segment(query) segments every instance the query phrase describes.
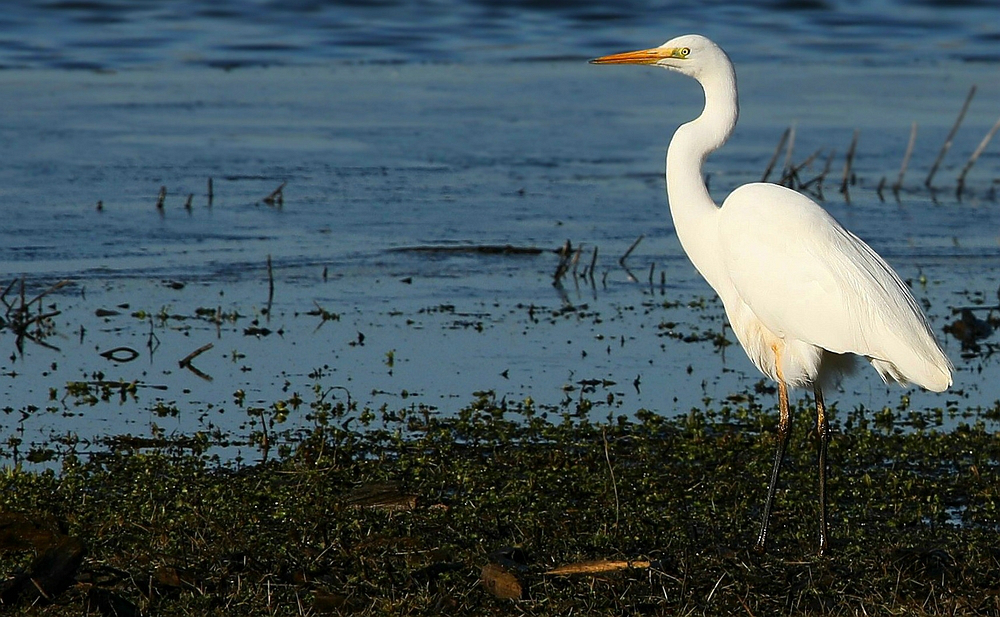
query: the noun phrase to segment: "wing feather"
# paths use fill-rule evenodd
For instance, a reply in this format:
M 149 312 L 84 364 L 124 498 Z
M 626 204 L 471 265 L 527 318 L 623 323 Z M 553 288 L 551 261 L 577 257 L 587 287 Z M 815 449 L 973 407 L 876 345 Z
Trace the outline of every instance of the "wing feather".
M 805 342 L 835 353 L 852 353 L 869 358 L 884 379 L 916 383 L 931 390 L 942 390 L 951 384 L 951 364 L 938 345 L 926 319 L 909 290 L 892 268 L 861 239 L 849 232 L 816 203 L 797 192 L 775 185 L 758 183 L 740 187 L 724 202 L 719 220 L 719 231 L 726 264 L 735 290 L 764 326 L 782 338 Z

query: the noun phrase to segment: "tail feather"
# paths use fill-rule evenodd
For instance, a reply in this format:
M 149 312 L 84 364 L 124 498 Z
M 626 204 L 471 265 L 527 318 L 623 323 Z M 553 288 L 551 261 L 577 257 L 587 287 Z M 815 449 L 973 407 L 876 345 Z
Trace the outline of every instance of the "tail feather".
M 896 363 L 873 358 L 870 359 L 872 365 L 886 383 L 895 382 L 905 386 L 911 383 L 933 392 L 942 392 L 952 385 L 953 381 L 952 376 L 953 365 L 946 355 L 938 349 L 939 357 L 933 359 L 921 358 L 914 358 L 903 371 Z

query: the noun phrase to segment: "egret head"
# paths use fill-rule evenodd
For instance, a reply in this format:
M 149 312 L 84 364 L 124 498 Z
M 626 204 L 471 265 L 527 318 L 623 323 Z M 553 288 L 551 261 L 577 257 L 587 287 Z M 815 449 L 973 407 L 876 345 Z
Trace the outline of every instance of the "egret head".
M 699 80 L 709 71 L 717 72 L 723 67 L 731 67 L 731 63 L 723 50 L 708 38 L 694 33 L 674 38 L 658 47 L 604 56 L 590 61 L 594 64 L 638 64 L 659 66 L 682 73 Z

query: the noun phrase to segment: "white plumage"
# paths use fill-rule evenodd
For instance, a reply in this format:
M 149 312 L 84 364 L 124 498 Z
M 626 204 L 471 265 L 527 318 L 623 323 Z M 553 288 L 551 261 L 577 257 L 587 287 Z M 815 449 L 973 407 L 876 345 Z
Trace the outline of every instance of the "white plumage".
M 701 176 L 705 157 L 725 143 L 737 122 L 739 109 L 735 70 L 726 53 L 713 42 L 699 35 L 684 35 L 655 48 L 602 57 L 591 62 L 599 64 L 645 64 L 663 67 L 696 78 L 705 92 L 705 107 L 700 117 L 677 128 L 667 152 L 666 182 L 671 215 L 678 238 L 693 264 L 721 298 L 733 330 L 755 366 L 778 383 L 780 415 L 777 450 L 756 549 L 765 550 L 770 511 L 789 431 L 787 387 L 812 386 L 816 397 L 820 451 L 820 553 L 828 547 L 825 508 L 825 462 L 829 431 L 822 398 L 822 386 L 837 382 L 858 357 L 869 360 L 885 382 L 912 383 L 937 392 L 951 386 L 953 366 L 936 341 L 929 324 L 906 285 L 880 256 L 809 198 L 785 187 L 764 183 L 747 184 L 734 190 L 719 208 L 711 198 Z
M 777 380 L 770 346 L 785 345 L 783 373 L 787 385 L 799 386 L 837 378 L 837 363 L 827 368 L 826 357 L 830 354 L 854 354 L 868 359 L 886 382 L 914 383 L 933 391 L 942 391 L 951 385 L 951 365 L 937 344 L 925 318 L 905 284 L 869 246 L 839 224 L 812 200 L 790 189 L 770 184 L 757 183 L 739 187 L 722 205 L 718 222 L 723 261 L 729 274 L 734 296 L 723 298 L 733 329 L 759 370 Z

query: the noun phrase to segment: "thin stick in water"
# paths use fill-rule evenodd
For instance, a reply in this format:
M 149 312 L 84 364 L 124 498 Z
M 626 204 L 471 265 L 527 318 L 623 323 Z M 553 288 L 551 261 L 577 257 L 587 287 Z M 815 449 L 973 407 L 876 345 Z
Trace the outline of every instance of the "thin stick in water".
M 269 323 L 274 293 L 274 283 L 272 263 L 271 255 L 267 254 L 267 268 L 269 288 L 267 307 L 267 320 Z
M 817 190 L 821 196 L 822 192 L 822 185 L 831 168 L 833 160 L 837 151 L 831 150 L 826 159 L 823 170 L 820 174 L 801 184 L 799 188 L 805 189 L 816 183 L 817 187 Z
M 994 136 L 1000 128 L 1000 117 L 983 138 L 979 145 L 970 157 L 959 175 L 958 180 L 957 194 L 960 196 L 964 188 L 965 178 L 968 173 Z
M 209 343 L 197 349 L 186 356 L 186 357 L 179 361 L 179 367 L 187 369 L 199 377 L 207 381 L 213 381 L 212 377 L 200 370 L 192 364 L 193 359 L 205 352 L 213 348 L 213 343 Z
M 902 186 L 904 176 L 906 171 L 914 148 L 917 132 L 917 124 L 915 121 L 912 123 L 910 136 L 896 183 L 893 185 L 892 189 L 894 193 L 898 194 Z
M 619 262 L 620 265 L 624 266 L 625 261 L 638 245 L 644 238 L 644 234 L 641 234 L 633 243 L 625 253 L 620 257 Z
M 766 182 L 776 162 L 781 151 L 782 150 L 789 135 L 790 128 L 786 128 L 781 137 L 773 155 L 772 156 L 766 168 L 761 180 L 762 182 Z
M 821 150 L 817 150 L 799 164 L 788 167 L 780 183 L 780 184 L 794 188 L 797 180 L 799 177 L 799 172 L 807 168 L 818 155 L 820 154 Z M 803 188 L 805 186 L 800 182 L 798 182 L 799 188 Z
M 930 188 L 933 178 L 937 171 L 939 166 L 952 144 L 952 141 L 966 113 L 977 88 L 974 84 L 968 94 L 956 120 L 926 178 L 924 183 L 926 187 Z
M 574 283 L 578 276 L 578 267 L 580 259 L 582 255 L 583 245 L 581 244 L 574 253 L 572 260 L 572 268 Z
M 796 129 L 795 124 L 792 124 L 790 128 L 786 152 L 783 168 L 783 178 L 789 176 L 789 172 L 792 167 L 792 157 L 796 133 Z
M 855 129 L 850 147 L 847 153 L 846 158 L 842 182 L 840 189 L 840 192 L 846 196 L 848 193 L 848 184 L 851 177 L 851 172 L 859 134 L 859 130 Z
M 283 181 L 278 187 L 262 200 L 266 204 L 270 206 L 283 206 L 283 190 L 287 184 L 287 181 Z
M 570 240 L 567 240 L 563 247 L 556 252 L 560 258 L 555 272 L 553 276 L 553 285 L 558 287 L 561 283 L 561 280 L 565 274 L 568 268 L 570 256 L 572 255 L 572 248 Z
M 213 348 L 214 344 L 212 343 L 207 343 L 189 354 L 178 362 L 181 368 L 185 368 L 189 366 L 193 359 L 205 352 Z
M 835 149 L 831 151 L 826 161 L 823 172 L 818 177 L 818 181 L 820 188 L 827 174 L 828 175 L 832 165 L 832 162 L 836 153 Z

